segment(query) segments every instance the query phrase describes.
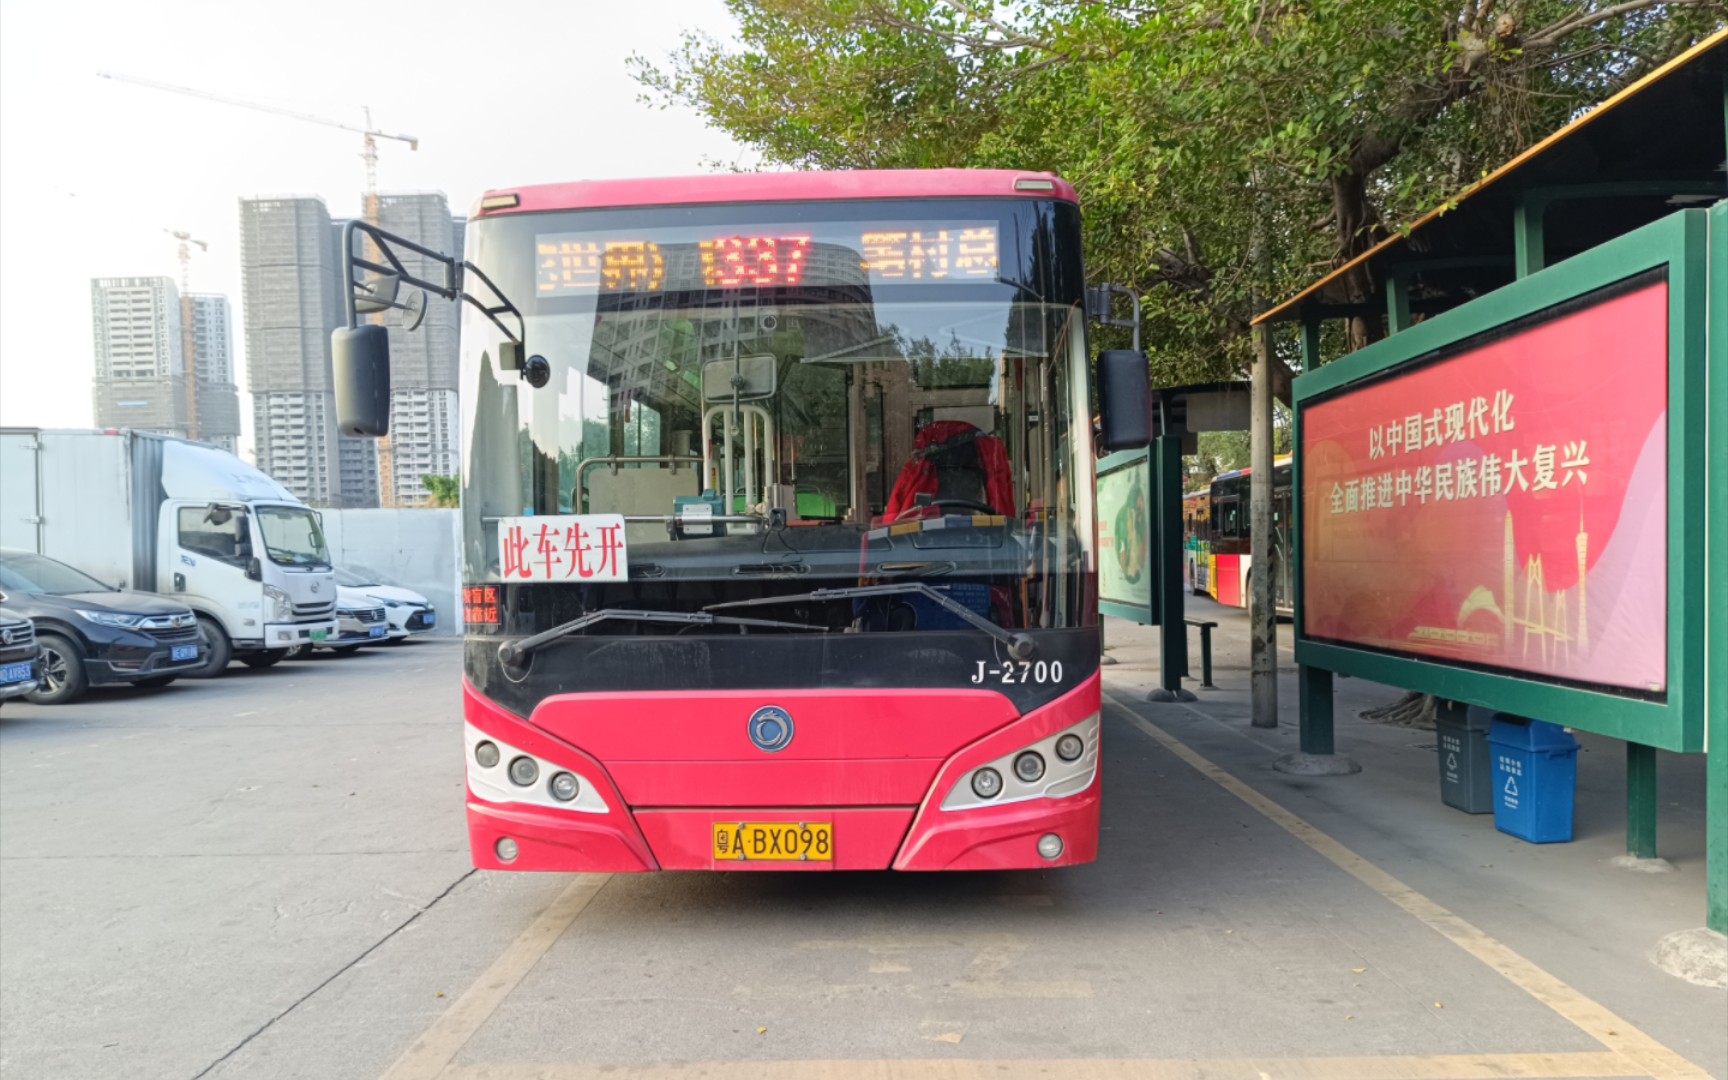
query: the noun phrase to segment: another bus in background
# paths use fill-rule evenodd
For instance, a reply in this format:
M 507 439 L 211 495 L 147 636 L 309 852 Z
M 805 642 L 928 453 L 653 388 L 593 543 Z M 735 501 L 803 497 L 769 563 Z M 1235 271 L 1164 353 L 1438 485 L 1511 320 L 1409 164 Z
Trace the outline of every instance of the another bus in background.
M 1246 468 L 1218 475 L 1210 487 L 1211 522 L 1208 582 L 1213 599 L 1230 606 L 1247 607 L 1252 570 L 1250 554 L 1250 497 L 1251 469 Z M 1292 478 L 1291 457 L 1287 455 L 1275 459 L 1273 475 L 1272 588 L 1276 613 L 1293 616 Z

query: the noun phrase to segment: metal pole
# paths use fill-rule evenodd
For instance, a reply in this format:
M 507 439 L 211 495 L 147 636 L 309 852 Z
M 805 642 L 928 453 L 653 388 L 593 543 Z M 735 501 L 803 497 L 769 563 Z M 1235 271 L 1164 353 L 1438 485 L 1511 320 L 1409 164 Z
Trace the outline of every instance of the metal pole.
M 1181 464 L 1182 436 L 1164 435 L 1154 439 L 1150 451 L 1153 526 L 1151 568 L 1155 578 L 1154 601 L 1160 633 L 1160 687 L 1148 694 L 1148 700 L 1159 702 L 1196 701 L 1194 694 L 1181 686 L 1186 667 L 1187 649 L 1182 580 Z
M 1254 357 L 1251 382 L 1251 528 L 1249 613 L 1250 631 L 1250 680 L 1252 725 L 1259 728 L 1277 728 L 1278 714 L 1275 625 L 1274 556 L 1272 547 L 1273 425 L 1272 362 L 1268 328 L 1262 324 L 1254 329 Z
M 1626 745 L 1627 762 L 1627 853 L 1639 859 L 1654 859 L 1658 857 L 1657 831 L 1657 763 L 1656 748 L 1628 741 Z

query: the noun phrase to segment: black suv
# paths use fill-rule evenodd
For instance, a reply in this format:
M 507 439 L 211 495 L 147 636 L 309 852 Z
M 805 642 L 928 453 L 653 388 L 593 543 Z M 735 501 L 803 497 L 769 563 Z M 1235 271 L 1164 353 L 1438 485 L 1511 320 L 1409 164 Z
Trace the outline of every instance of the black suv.
M 0 606 L 0 702 L 27 694 L 37 689 L 40 675 L 39 650 L 30 621 Z M 4 600 L 4 594 L 0 592 L 0 600 Z
M 155 594 L 114 589 L 65 564 L 34 553 L 0 549 L 0 591 L 5 593 L 9 612 L 32 620 L 41 654 L 41 685 L 26 698 L 39 704 L 59 704 L 77 699 L 92 685 L 127 683 L 148 687 L 163 686 L 202 667 L 206 649 L 190 608 Z

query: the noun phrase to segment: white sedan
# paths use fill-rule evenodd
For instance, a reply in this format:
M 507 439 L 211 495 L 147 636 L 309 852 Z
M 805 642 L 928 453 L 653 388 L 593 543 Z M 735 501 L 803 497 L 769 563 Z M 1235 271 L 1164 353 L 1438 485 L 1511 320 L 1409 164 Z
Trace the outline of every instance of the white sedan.
M 383 606 L 387 622 L 387 640 L 397 644 L 410 637 L 429 632 L 435 628 L 437 616 L 434 605 L 427 597 L 412 590 L 380 583 L 375 575 L 339 567 L 334 573 L 343 599 Z

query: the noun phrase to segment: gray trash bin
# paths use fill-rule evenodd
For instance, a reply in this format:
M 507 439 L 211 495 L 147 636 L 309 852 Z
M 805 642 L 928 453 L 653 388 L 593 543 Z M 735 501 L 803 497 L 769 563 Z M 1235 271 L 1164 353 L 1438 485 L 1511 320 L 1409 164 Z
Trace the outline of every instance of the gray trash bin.
M 1442 703 L 1437 710 L 1437 758 L 1442 800 L 1445 804 L 1472 814 L 1487 814 L 1494 812 L 1492 761 L 1488 737 L 1495 711 L 1453 703 Z

